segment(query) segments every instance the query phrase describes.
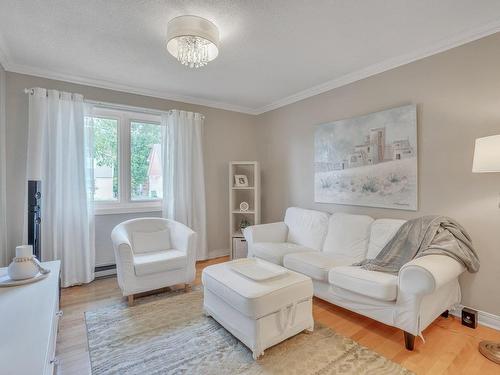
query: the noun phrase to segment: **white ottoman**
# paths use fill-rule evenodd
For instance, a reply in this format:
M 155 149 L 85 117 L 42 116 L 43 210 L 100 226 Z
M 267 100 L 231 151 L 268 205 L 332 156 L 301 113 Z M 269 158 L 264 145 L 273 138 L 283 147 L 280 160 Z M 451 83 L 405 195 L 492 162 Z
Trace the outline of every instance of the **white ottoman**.
M 304 330 L 312 331 L 314 326 L 312 310 L 313 285 L 309 277 L 259 259 L 239 259 L 233 261 L 209 266 L 204 269 L 202 275 L 202 281 L 204 288 L 204 309 L 206 314 L 212 317 L 248 347 L 252 350 L 254 359 L 263 354 L 264 350 Z M 242 265 L 246 262 L 257 262 L 257 265 L 273 266 L 275 270 L 286 272 L 276 277 L 259 281 L 236 272 L 232 267 L 233 264 Z

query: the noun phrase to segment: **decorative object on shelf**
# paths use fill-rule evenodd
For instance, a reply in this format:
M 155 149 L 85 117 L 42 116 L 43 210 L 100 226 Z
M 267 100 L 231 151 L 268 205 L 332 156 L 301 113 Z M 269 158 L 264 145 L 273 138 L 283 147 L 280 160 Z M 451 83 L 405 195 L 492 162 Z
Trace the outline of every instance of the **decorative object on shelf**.
M 472 172 L 475 173 L 500 172 L 500 134 L 476 139 L 474 152 Z M 480 353 L 490 360 L 500 365 L 500 342 L 486 341 L 480 341 L 479 348 Z
M 173 56 L 182 64 L 191 68 L 198 68 L 206 65 L 218 56 L 219 38 L 219 31 L 216 25 L 208 20 L 197 16 L 189 15 L 175 17 L 169 21 L 167 29 L 167 50 Z
M 320 125 L 315 131 L 315 175 L 314 179 L 315 201 L 321 203 L 334 203 L 409 210 L 417 210 L 417 126 L 415 105 L 409 105 L 367 115 Z
M 242 232 L 246 227 L 247 227 L 251 225 L 251 223 L 245 218 L 243 218 L 240 222 L 240 228 Z
M 244 201 L 240 203 L 239 208 L 240 206 L 240 211 L 241 211 L 245 212 L 249 210 L 249 204 L 246 202 Z
M 12 262 L 8 268 L 8 273 L 9 277 L 13 280 L 21 280 L 31 278 L 37 275 L 39 271 L 38 266 L 32 261 L 33 257 L 33 249 L 31 245 L 16 246 L 16 255 Z
M 248 254 L 247 243 L 244 237 L 233 237 L 232 241 L 231 258 L 233 259 L 246 258 Z
M 23 284 L 33 282 L 46 277 L 50 270 L 43 268 L 38 260 L 33 255 L 33 247 L 29 245 L 16 246 L 16 255 L 12 262 L 7 269 L 7 275 L 0 277 L 0 286 L 10 286 Z
M 248 181 L 248 177 L 245 175 L 241 175 L 237 174 L 239 175 L 234 175 L 235 186 L 238 187 L 247 187 L 249 186 Z

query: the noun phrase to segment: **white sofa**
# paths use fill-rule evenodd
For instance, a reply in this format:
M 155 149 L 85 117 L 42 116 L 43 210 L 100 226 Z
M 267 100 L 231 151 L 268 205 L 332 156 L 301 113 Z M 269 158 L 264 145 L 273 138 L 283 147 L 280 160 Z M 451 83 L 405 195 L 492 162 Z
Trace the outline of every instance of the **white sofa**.
M 171 220 L 160 218 L 140 218 L 126 221 L 121 223 L 114 228 L 111 234 L 116 261 L 118 283 L 124 296 L 128 296 L 129 304 L 133 304 L 134 294 L 140 293 L 178 284 L 186 284 L 186 288 L 195 278 L 196 244 L 196 233 L 183 224 Z
M 451 257 L 440 255 L 428 255 L 413 260 L 404 265 L 397 275 L 366 270 L 351 265 L 366 258 L 375 258 L 385 245 L 395 234 L 404 221 L 392 219 L 374 219 L 368 216 L 339 213 L 329 214 L 322 212 L 292 207 L 287 209 L 283 222 L 251 226 L 243 231 L 248 244 L 248 256 L 260 258 L 312 277 L 315 296 L 404 331 L 406 349 L 413 350 L 415 336 L 420 335 L 425 328 L 441 314 L 446 313 L 455 304 L 460 303 L 461 295 L 458 277 L 466 268 Z

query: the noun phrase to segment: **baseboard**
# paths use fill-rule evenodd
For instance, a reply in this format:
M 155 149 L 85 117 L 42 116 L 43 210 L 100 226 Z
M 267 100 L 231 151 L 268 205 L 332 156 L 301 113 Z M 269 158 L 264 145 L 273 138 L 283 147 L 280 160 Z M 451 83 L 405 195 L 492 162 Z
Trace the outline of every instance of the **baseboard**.
M 212 259 L 224 256 L 229 256 L 230 252 L 230 250 L 228 249 L 213 249 L 215 250 L 210 250 L 208 254 L 208 259 Z
M 116 274 L 116 265 L 112 264 L 114 265 L 96 266 L 95 269 L 95 276 L 96 278 L 101 277 L 105 277 Z
M 478 312 L 478 324 L 500 331 L 500 316 L 479 310 L 474 309 L 476 308 L 470 308 Z M 450 310 L 450 314 L 459 317 L 461 320 L 461 312 L 463 308 L 468 306 L 460 305 L 454 310 Z

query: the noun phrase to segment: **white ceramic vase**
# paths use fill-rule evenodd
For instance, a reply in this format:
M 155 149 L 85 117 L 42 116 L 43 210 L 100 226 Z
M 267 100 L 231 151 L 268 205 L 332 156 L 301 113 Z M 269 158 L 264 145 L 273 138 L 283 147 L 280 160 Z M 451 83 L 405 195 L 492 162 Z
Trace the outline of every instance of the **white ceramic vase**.
M 11 263 L 8 268 L 8 273 L 9 277 L 13 280 L 22 280 L 34 277 L 38 274 L 39 268 L 33 260 L 33 251 L 31 245 L 16 246 L 16 256 Z

